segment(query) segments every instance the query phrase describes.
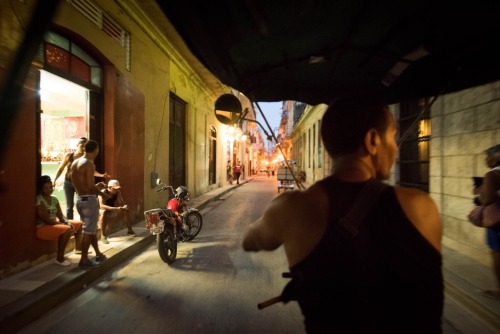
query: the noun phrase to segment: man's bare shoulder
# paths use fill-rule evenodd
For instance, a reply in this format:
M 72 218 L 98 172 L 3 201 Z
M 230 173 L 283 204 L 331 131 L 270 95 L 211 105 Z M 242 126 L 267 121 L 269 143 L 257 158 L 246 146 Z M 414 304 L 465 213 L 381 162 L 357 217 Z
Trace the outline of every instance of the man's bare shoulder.
M 80 158 L 74 160 L 72 164 L 72 168 L 73 167 L 80 170 L 83 169 L 90 169 L 94 168 L 94 165 L 92 161 L 85 158 L 84 157 L 80 157 Z
M 71 152 L 68 152 L 64 155 L 63 160 L 64 161 L 66 162 L 69 161 L 70 157 L 75 153 Z
M 395 186 L 393 187 L 398 198 L 402 200 L 419 201 L 424 201 L 422 202 L 431 201 L 432 203 L 432 200 L 429 195 L 429 194 L 423 191 L 416 188 L 408 187 Z
M 301 209 L 303 210 L 305 205 L 313 205 L 319 201 L 323 201 L 326 194 L 323 188 L 317 184 L 315 184 L 305 190 L 286 191 L 282 193 L 273 199 L 276 204 Z
M 73 163 L 77 164 L 81 164 L 79 165 L 90 162 L 83 156 L 81 157 L 80 157 L 74 160 Z
M 401 207 L 408 218 L 426 239 L 439 251 L 441 247 L 441 240 L 442 230 L 441 219 L 436 205 L 432 198 L 426 193 L 420 190 L 414 188 L 398 187 L 394 187 L 397 198 Z
M 277 225 L 285 225 L 290 227 L 296 223 L 300 225 L 305 220 L 315 220 L 313 216 L 322 212 L 328 207 L 327 197 L 322 187 L 314 185 L 305 190 L 286 191 L 276 197 L 272 200 L 265 213 L 265 220 L 269 223 Z

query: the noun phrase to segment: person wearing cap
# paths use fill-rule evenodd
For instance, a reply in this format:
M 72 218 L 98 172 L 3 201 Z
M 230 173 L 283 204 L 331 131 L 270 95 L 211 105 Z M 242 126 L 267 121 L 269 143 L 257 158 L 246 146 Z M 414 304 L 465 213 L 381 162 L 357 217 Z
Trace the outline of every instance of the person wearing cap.
M 485 152 L 485 163 L 490 170 L 486 173 L 483 179 L 483 184 L 478 188 L 479 201 L 482 206 L 486 206 L 500 200 L 499 198 L 500 186 L 500 144 L 498 144 L 489 148 Z M 486 230 L 487 243 L 492 252 L 493 264 L 493 268 L 496 280 L 496 291 L 492 290 L 484 290 L 480 293 L 484 296 L 495 299 L 500 300 L 500 227 L 491 227 Z
M 109 244 L 107 237 L 107 230 L 108 218 L 115 217 L 122 215 L 126 225 L 128 229 L 127 235 L 137 236 L 133 230 L 131 224 L 131 219 L 128 207 L 125 203 L 121 194 L 121 187 L 119 181 L 113 179 L 108 182 L 107 189 L 102 190 L 111 197 L 107 199 L 100 198 L 100 213 L 101 243 Z

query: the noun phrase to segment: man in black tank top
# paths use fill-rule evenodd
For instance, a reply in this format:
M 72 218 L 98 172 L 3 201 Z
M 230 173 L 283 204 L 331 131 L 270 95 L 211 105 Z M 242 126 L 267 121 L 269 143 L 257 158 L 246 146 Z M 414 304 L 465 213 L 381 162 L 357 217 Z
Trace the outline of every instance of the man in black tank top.
M 125 203 L 122 196 L 120 184 L 118 180 L 109 180 L 106 190 L 102 190 L 111 197 L 107 199 L 100 198 L 100 220 L 99 224 L 101 231 L 101 242 L 109 245 L 107 227 L 109 220 L 109 218 L 121 215 L 124 220 L 128 230 L 126 235 L 137 236 L 137 234 L 133 231 L 131 219 L 128 207 Z
M 305 330 L 310 333 L 442 333 L 441 320 L 443 305 L 443 281 L 441 267 L 441 221 L 435 202 L 425 193 L 416 189 L 388 186 L 380 182 L 391 177 L 391 169 L 397 156 L 397 145 L 395 139 L 397 127 L 393 116 L 382 99 L 372 94 L 352 94 L 336 101 L 329 106 L 322 119 L 321 133 L 324 145 L 334 162 L 333 175 L 314 184 L 305 191 L 285 192 L 271 201 L 261 218 L 249 226 L 244 236 L 243 248 L 248 251 L 273 250 L 283 245 L 293 279 L 282 294 L 282 301 L 294 300 L 298 302 L 304 316 Z M 351 215 L 358 210 L 365 215 Z

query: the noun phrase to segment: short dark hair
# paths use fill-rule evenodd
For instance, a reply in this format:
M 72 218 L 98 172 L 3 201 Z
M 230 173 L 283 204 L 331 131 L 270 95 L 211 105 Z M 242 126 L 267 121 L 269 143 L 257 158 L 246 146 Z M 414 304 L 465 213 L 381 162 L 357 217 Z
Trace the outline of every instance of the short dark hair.
M 485 151 L 489 160 L 490 158 L 494 166 L 500 166 L 500 144 L 498 144 L 496 145 L 491 147 L 486 150 Z
M 85 145 L 85 151 L 91 153 L 95 151 L 98 147 L 98 143 L 96 141 L 92 140 L 88 140 Z
M 389 124 L 386 110 L 387 106 L 382 96 L 374 93 L 353 93 L 337 99 L 331 103 L 323 116 L 321 127 L 321 136 L 326 150 L 332 157 L 336 157 L 355 152 L 358 148 L 362 146 L 366 133 L 371 129 L 376 129 L 380 135 L 384 134 Z
M 485 149 L 485 153 L 489 156 L 493 156 L 495 153 L 500 152 L 500 144 L 498 144 L 496 145 L 491 147 L 486 150 Z
M 44 176 L 40 176 L 40 177 L 38 180 L 37 186 L 37 190 L 38 194 L 41 194 L 43 187 L 46 183 L 52 183 L 51 177 L 47 175 L 42 175 Z

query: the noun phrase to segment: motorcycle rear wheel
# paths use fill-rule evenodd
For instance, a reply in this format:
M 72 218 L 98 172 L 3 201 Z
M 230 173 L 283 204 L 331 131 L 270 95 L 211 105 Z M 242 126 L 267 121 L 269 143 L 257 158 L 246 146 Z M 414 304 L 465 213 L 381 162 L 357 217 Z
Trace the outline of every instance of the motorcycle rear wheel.
M 172 264 L 175 261 L 177 252 L 177 243 L 175 240 L 173 233 L 170 229 L 166 228 L 163 232 L 157 235 L 157 246 L 160 257 L 162 261 L 168 264 Z
M 203 224 L 203 219 L 200 213 L 195 211 L 189 213 L 184 217 L 184 221 L 188 226 L 188 231 L 186 232 L 186 236 L 187 236 L 186 240 L 189 241 L 193 239 L 197 236 L 201 229 Z

